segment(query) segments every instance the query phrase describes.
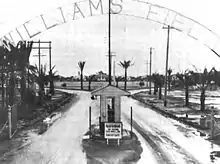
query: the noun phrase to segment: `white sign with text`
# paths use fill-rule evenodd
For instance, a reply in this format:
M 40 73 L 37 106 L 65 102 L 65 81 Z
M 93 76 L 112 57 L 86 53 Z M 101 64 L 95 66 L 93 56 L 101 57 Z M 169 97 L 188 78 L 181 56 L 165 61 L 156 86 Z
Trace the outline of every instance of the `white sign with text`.
M 122 137 L 122 123 L 105 123 L 105 138 L 108 139 L 121 139 Z

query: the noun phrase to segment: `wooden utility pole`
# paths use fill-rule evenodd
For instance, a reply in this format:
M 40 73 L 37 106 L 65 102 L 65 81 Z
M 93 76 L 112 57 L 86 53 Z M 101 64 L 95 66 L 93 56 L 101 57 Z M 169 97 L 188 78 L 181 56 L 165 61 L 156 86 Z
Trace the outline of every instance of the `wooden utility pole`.
M 38 47 L 34 47 L 31 49 L 38 49 L 38 55 L 34 55 L 32 56 L 38 57 L 38 65 L 39 69 L 38 67 L 39 71 L 39 75 L 40 74 L 41 68 L 41 56 L 47 56 L 45 55 L 41 55 L 41 50 L 40 52 L 41 48 L 40 45 L 41 47 L 40 42 L 41 44 L 40 40 L 37 42 L 34 43 L 38 43 Z
M 149 75 L 150 79 L 149 84 L 149 93 L 151 96 L 151 78 L 152 64 L 152 49 L 154 48 L 150 47 L 150 64 L 149 62 L 150 66 L 149 70 L 150 69 Z
M 41 59 L 40 48 L 40 41 L 39 39 L 38 46 L 38 50 L 39 64 L 39 73 L 40 75 L 41 67 L 41 61 L 40 63 Z
M 38 43 L 38 46 L 36 47 L 32 47 L 32 49 L 38 49 L 38 55 L 34 55 L 32 56 L 37 56 L 39 61 L 38 62 L 39 67 L 39 71 L 40 73 L 41 65 L 41 56 L 47 56 L 45 55 L 41 55 L 41 51 L 39 50 L 44 49 L 49 49 L 49 70 L 51 71 L 52 68 L 51 63 L 51 49 L 52 49 L 51 45 L 51 41 L 42 41 L 38 40 L 40 41 L 33 41 L 33 43 Z M 43 47 L 41 47 L 41 44 L 49 44 L 49 46 Z
M 167 29 L 168 34 L 167 35 L 167 44 L 166 55 L 166 59 L 165 74 L 165 86 L 164 101 L 164 107 L 168 106 L 167 105 L 167 78 L 168 68 L 168 64 L 169 50 L 169 41 L 170 33 L 170 29 L 174 29 L 172 26 L 171 28 L 169 24 L 168 27 L 163 27 L 163 29 Z
M 91 122 L 91 105 L 89 108 L 89 136 L 91 139 L 92 135 Z
M 116 55 L 112 55 L 115 54 L 115 52 L 110 52 L 110 58 L 109 58 L 109 54 L 107 56 L 108 56 L 108 61 L 110 61 L 111 65 L 115 63 L 112 63 L 113 60 L 112 59 L 113 57 L 116 57 Z M 114 68 L 114 65 L 113 65 L 113 71 L 114 71 L 115 68 Z M 115 72 L 113 72 L 113 76 L 115 75 Z M 112 69 L 112 68 L 109 68 L 109 69 Z M 109 71 L 112 72 L 112 70 Z M 114 78 L 114 77 L 113 77 Z M 114 79 L 113 80 L 114 80 Z M 112 80 L 111 80 L 112 81 Z
M 148 59 L 145 64 L 146 64 L 146 85 L 148 88 L 148 81 L 149 83 L 148 74 L 148 66 L 149 64 Z
M 108 45 L 109 51 L 108 49 L 109 61 L 109 85 L 111 85 L 111 0 L 109 0 L 109 7 L 108 11 L 109 13 L 108 14 L 109 18 L 108 16 L 109 20 L 108 18 L 109 22 L 108 32 L 109 36 L 108 34 L 109 43 Z
M 131 116 L 130 120 L 131 134 L 131 139 L 133 135 L 133 127 L 132 129 L 133 125 L 133 108 L 131 106 L 130 110 L 130 114 Z
M 115 87 L 116 83 L 116 77 L 115 72 L 116 68 L 115 63 L 115 59 L 113 62 L 113 84 Z
M 51 63 L 51 41 L 49 41 L 49 70 L 51 71 L 52 68 Z

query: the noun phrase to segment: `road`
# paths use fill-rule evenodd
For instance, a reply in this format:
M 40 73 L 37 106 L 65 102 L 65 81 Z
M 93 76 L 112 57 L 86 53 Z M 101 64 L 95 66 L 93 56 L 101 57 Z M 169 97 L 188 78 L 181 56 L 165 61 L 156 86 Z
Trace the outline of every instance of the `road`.
M 198 164 L 202 163 L 207 164 L 211 163 L 210 154 L 213 151 L 220 151 L 220 147 L 213 145 L 213 146 L 205 139 L 199 136 L 199 133 L 195 130 L 163 116 L 151 110 L 142 104 L 130 98 L 124 97 L 122 100 L 122 120 L 124 124 L 123 126 L 129 128 L 130 110 L 131 105 L 133 108 L 133 116 L 134 122 L 133 127 L 135 132 L 140 139 L 144 150 L 138 163 L 139 164 L 144 164 L 147 162 L 152 164 L 156 163 L 161 164 L 175 163 L 180 164 L 186 164 L 193 163 Z M 90 93 L 78 91 L 79 101 L 72 105 L 68 111 L 58 120 L 42 135 L 29 135 L 29 143 L 21 149 L 12 151 L 10 157 L 11 161 L 6 162 L 0 161 L 1 164 L 44 164 L 86 164 L 86 157 L 81 148 L 81 141 L 84 134 L 88 129 L 88 107 L 92 106 L 92 121 L 93 123 L 98 121 L 99 108 L 99 102 L 91 100 Z M 220 162 L 216 160 L 215 163 Z
M 139 102 L 130 98 L 124 97 L 122 103 L 122 112 L 124 121 L 130 121 L 130 108 L 132 105 L 133 111 L 133 116 L 134 122 L 133 126 L 136 131 L 145 139 L 144 143 L 152 148 L 152 152 L 156 157 L 158 163 L 165 164 L 171 163 L 184 164 L 193 163 L 198 164 L 202 163 L 207 164 L 212 163 L 210 157 L 211 152 L 220 150 L 219 146 L 213 145 L 203 137 L 200 137 L 200 133 L 196 130 L 169 118 L 163 116 L 151 110 L 147 107 Z M 219 163 L 220 161 L 216 159 L 215 163 Z

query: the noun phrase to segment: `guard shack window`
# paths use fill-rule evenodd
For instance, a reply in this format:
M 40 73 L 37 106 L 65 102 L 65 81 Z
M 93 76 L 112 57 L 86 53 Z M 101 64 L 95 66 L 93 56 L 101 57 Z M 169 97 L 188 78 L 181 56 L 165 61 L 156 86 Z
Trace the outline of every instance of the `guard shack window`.
M 107 104 L 108 118 L 108 122 L 115 122 L 115 98 L 111 97 L 108 97 L 107 100 Z

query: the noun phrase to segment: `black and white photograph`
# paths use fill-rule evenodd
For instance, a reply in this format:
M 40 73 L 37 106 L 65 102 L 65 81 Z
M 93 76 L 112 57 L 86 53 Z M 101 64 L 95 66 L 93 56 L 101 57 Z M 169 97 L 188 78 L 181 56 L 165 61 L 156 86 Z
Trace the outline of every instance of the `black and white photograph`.
M 0 164 L 220 164 L 220 41 L 219 0 L 18 0 L 0 0 Z

